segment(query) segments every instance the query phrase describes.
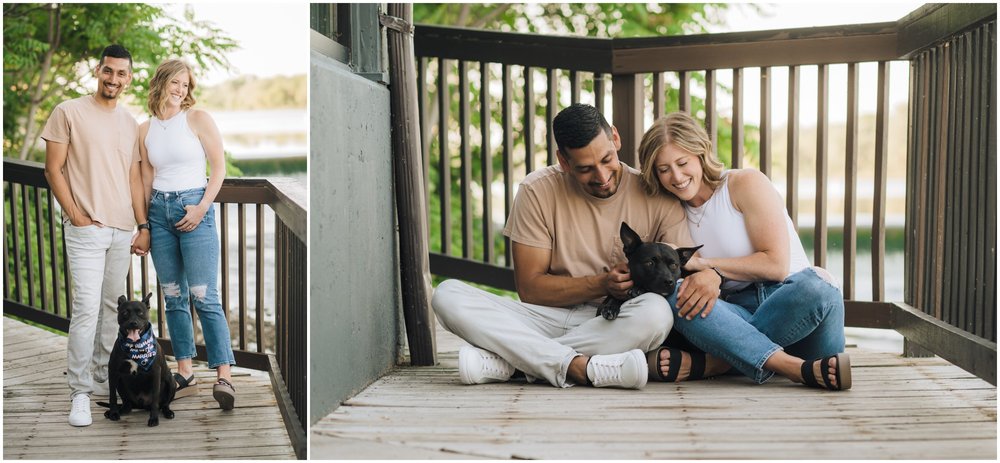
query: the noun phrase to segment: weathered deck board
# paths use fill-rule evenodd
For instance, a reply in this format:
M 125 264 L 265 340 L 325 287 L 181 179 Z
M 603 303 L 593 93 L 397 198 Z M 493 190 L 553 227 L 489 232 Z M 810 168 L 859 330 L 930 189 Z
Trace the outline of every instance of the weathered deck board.
M 401 367 L 376 382 L 312 426 L 311 453 L 312 458 L 361 459 L 543 458 L 550 459 L 731 459 L 754 458 L 808 459 L 995 459 L 997 455 L 996 388 L 939 358 L 903 358 L 894 354 L 851 349 L 854 387 L 847 392 L 829 392 L 809 388 L 778 378 L 759 386 L 738 375 L 680 384 L 649 383 L 641 392 L 577 387 L 560 390 L 544 384 L 528 384 L 524 381 L 464 387 L 459 381 L 456 369 L 459 339 L 438 330 L 439 365 L 432 367 Z
M 92 397 L 93 425 L 81 428 L 72 427 L 67 422 L 70 405 L 69 389 L 66 384 L 66 337 L 4 317 L 3 424 L 3 458 L 8 459 L 271 459 L 295 459 L 295 454 L 276 403 L 268 374 L 241 368 L 234 368 L 234 381 L 237 392 L 237 408 L 228 412 L 221 411 L 210 393 L 215 375 L 204 363 L 196 363 L 195 373 L 199 384 L 199 393 L 195 396 L 179 399 L 170 406 L 177 416 L 170 420 L 161 417 L 159 426 L 152 428 L 145 426 L 148 415 L 145 411 L 132 412 L 116 423 L 106 419 L 96 401 L 107 401 L 108 397 Z M 169 362 L 173 370 L 176 366 L 175 362 Z

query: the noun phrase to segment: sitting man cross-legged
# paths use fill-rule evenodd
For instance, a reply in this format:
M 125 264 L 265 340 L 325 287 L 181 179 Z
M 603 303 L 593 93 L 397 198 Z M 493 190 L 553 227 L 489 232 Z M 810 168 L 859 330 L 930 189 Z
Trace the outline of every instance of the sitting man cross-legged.
M 638 171 L 619 161 L 620 138 L 618 133 L 592 105 L 575 104 L 559 112 L 552 124 L 558 151 L 558 164 L 530 173 L 521 184 L 503 233 L 511 239 L 514 272 L 520 302 L 492 294 L 451 279 L 439 284 L 431 304 L 444 327 L 473 345 L 459 349 L 459 371 L 462 383 L 473 384 L 507 381 L 517 368 L 530 378 L 543 378 L 558 388 L 577 384 L 638 389 L 646 384 L 648 373 L 645 352 L 659 348 L 673 325 L 672 310 L 663 297 L 649 292 L 624 303 L 617 319 L 610 321 L 596 315 L 596 306 L 609 294 L 623 300 L 632 284 L 618 231 L 625 220 L 645 241 L 658 241 L 686 247 L 692 244 L 680 202 L 665 195 L 648 196 L 643 190 Z

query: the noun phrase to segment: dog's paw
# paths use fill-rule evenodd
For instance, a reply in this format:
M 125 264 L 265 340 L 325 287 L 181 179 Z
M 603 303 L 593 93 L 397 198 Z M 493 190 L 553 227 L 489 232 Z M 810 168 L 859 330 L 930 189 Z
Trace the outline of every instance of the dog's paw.
M 597 311 L 597 315 L 601 316 L 607 320 L 614 320 L 619 315 L 622 302 L 608 295 L 599 306 Z
M 171 410 L 167 409 L 163 409 L 165 410 L 162 410 L 162 414 L 165 418 L 169 419 L 173 419 L 175 417 L 175 413 Z
M 158 426 L 159 422 L 159 421 L 158 417 L 150 417 L 148 421 L 147 422 L 147 426 L 149 427 L 153 427 Z
M 109 419 L 113 421 L 118 421 L 120 418 L 120 413 L 116 411 L 109 410 L 104 412 L 104 416 Z

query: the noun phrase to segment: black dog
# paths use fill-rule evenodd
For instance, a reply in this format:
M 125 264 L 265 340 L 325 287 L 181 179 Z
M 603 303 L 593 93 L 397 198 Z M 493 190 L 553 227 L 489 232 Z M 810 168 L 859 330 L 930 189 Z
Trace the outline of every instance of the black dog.
M 620 234 L 631 277 L 635 285 L 629 290 L 629 299 L 647 292 L 653 292 L 668 298 L 673 293 L 678 279 L 691 274 L 682 268 L 696 251 L 703 246 L 675 249 L 664 243 L 644 243 L 639 235 L 624 222 L 620 226 Z M 609 296 L 599 306 L 597 314 L 608 320 L 614 320 L 619 314 L 621 306 L 625 301 Z
M 160 411 L 167 419 L 172 419 L 174 415 L 169 406 L 176 392 L 176 386 L 160 345 L 154 336 L 148 317 L 148 302 L 153 293 L 149 293 L 142 301 L 129 301 L 124 295 L 118 299 L 118 313 L 119 333 L 109 359 L 109 375 L 110 397 L 109 409 L 104 416 L 113 421 L 118 421 L 120 416 L 136 408 L 149 410 L 148 426 L 158 426 Z M 121 409 L 117 403 L 117 397 L 120 393 L 122 400 Z

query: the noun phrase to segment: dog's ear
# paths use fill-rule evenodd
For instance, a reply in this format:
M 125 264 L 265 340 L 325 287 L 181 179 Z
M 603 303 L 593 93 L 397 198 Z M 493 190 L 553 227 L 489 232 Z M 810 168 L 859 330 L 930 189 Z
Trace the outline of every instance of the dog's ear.
M 120 306 L 128 301 L 127 297 L 124 295 L 123 295 L 119 297 L 118 301 L 118 305 Z
M 641 238 L 635 231 L 630 228 L 626 222 L 622 222 L 620 229 L 620 237 L 622 241 L 625 255 L 629 255 L 639 247 L 642 243 Z
M 148 307 L 149 306 L 149 302 L 152 295 L 152 294 L 150 291 L 142 300 L 143 304 L 147 306 Z
M 689 259 L 704 245 L 699 245 L 695 247 L 677 248 L 676 250 L 679 256 L 681 267 L 689 261 Z

